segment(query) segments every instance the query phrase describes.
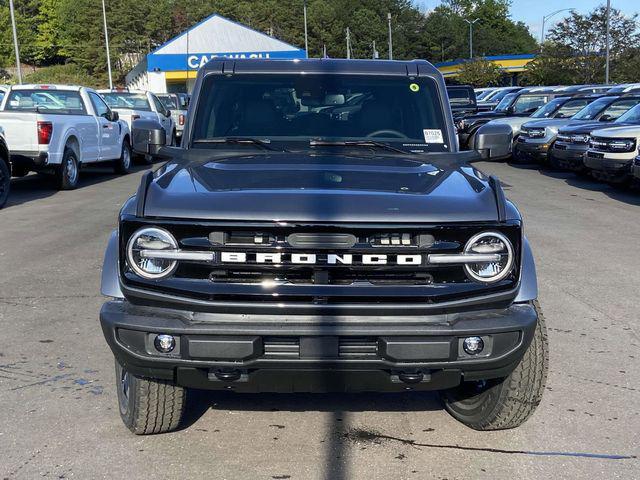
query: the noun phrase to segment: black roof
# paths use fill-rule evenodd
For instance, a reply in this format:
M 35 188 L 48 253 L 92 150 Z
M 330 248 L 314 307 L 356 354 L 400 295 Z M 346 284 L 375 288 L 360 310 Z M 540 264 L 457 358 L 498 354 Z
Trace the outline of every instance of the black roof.
M 234 59 L 220 57 L 210 60 L 203 68 L 204 70 L 234 73 L 294 73 L 298 72 L 313 73 L 362 74 L 369 74 L 423 76 L 441 76 L 440 72 L 430 63 L 425 60 L 400 61 L 392 60 L 340 59 Z

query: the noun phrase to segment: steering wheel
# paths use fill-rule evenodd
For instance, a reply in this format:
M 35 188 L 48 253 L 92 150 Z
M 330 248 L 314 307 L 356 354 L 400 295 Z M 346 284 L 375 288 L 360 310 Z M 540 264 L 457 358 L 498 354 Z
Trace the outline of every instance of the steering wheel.
M 384 130 L 379 130 L 372 132 L 367 135 L 367 137 L 371 137 L 390 136 L 397 138 L 407 139 L 408 137 L 404 134 L 403 133 L 396 130 L 386 129 L 382 129 Z

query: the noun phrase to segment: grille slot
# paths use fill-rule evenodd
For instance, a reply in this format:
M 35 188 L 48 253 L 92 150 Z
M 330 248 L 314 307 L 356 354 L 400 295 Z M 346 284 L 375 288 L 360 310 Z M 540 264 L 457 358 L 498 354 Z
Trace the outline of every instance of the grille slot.
M 293 337 L 274 338 L 270 337 L 266 337 L 263 339 L 264 353 L 264 358 L 281 358 L 285 359 L 298 358 L 300 357 L 300 345 L 299 338 Z
M 359 338 L 341 337 L 339 340 L 339 357 L 342 358 L 363 359 L 368 358 L 376 358 L 378 355 L 378 343 L 376 339 L 368 338 Z

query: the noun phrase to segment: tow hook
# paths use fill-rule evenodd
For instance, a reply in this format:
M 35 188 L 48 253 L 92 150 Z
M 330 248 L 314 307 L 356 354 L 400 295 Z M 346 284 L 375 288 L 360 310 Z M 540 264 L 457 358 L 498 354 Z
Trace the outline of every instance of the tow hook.
M 225 371 L 219 370 L 214 372 L 215 377 L 220 381 L 229 382 L 233 382 L 239 380 L 241 377 L 241 370 L 229 370 Z
M 398 374 L 398 378 L 403 382 L 409 384 L 414 384 L 419 383 L 423 380 L 424 376 L 422 372 L 409 373 L 403 372 Z

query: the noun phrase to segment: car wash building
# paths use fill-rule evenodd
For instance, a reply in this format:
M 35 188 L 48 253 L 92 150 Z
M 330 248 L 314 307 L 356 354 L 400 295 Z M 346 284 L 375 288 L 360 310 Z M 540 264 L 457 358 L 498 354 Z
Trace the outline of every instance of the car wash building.
M 177 92 L 191 92 L 199 68 L 213 58 L 219 57 L 236 58 L 293 59 L 306 57 L 306 51 L 243 25 L 216 14 L 214 14 L 154 50 L 126 76 L 126 87 L 133 89 L 149 90 L 156 93 Z

